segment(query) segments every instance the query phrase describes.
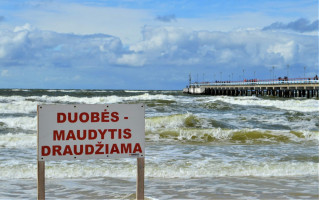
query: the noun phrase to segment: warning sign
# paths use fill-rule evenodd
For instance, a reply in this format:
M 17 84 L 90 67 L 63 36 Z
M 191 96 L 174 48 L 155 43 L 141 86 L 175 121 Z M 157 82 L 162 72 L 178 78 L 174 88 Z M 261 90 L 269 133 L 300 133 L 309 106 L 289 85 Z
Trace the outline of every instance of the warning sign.
M 145 109 L 143 104 L 120 104 L 98 105 L 78 104 L 80 105 L 38 105 L 38 161 L 59 160 L 77 160 L 115 158 L 138 157 L 144 157 L 145 153 Z

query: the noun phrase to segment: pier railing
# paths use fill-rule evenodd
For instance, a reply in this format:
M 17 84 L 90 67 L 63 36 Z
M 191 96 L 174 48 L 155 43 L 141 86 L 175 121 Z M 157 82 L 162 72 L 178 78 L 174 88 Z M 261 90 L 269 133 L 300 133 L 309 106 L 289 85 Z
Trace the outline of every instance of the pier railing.
M 257 80 L 237 81 L 228 81 L 208 82 L 197 82 L 191 83 L 190 87 L 191 86 L 197 87 L 198 86 L 224 86 L 243 85 L 270 85 L 289 84 L 319 84 L 319 80 L 315 80 L 314 78 L 294 78 L 296 79 L 281 80 L 277 79 L 265 80 Z

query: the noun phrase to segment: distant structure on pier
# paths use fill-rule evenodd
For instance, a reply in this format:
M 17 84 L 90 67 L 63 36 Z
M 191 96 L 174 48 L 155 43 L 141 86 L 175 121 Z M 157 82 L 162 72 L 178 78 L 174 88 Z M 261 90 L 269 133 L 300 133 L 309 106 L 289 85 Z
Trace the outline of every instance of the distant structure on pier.
M 241 96 L 249 96 L 253 95 L 260 96 L 267 96 L 288 97 L 286 98 L 295 97 L 303 97 L 310 98 L 314 97 L 319 98 L 319 82 L 317 74 L 314 78 L 300 78 L 288 79 L 288 77 L 281 78 L 268 80 L 263 80 L 253 79 L 241 81 L 226 81 L 204 82 L 197 82 L 191 83 L 191 80 L 189 76 L 189 85 L 185 88 L 183 90 L 184 93 L 195 94 L 212 95 Z

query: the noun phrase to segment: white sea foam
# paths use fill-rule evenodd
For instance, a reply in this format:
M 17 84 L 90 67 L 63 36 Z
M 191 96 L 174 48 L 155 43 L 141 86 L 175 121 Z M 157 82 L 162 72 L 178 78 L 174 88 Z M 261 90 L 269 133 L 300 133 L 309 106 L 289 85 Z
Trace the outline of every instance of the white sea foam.
M 37 104 L 57 104 L 55 103 L 66 104 L 70 103 L 77 104 L 108 104 L 121 103 L 131 101 L 159 100 L 165 99 L 166 100 L 175 100 L 175 97 L 171 95 L 165 95 L 159 94 L 155 95 L 151 95 L 147 93 L 143 93 L 145 94 L 130 96 L 125 96 L 123 97 L 114 95 L 102 97 L 75 97 L 67 95 L 61 96 L 49 96 L 45 95 L 39 96 L 34 96 L 24 97 L 20 96 L 0 97 L 0 112 L 3 113 L 27 113 L 36 112 Z
M 165 116 L 146 118 L 145 129 L 147 133 L 147 137 L 151 140 L 167 139 L 191 141 L 199 141 L 206 142 L 214 140 L 228 140 L 233 139 L 234 134 L 243 134 L 243 137 L 247 138 L 247 142 L 253 142 L 253 140 L 262 141 L 271 141 L 275 142 L 280 141 L 284 137 L 291 141 L 299 142 L 304 141 L 318 141 L 319 132 L 315 131 L 311 131 L 308 129 L 301 129 L 301 123 L 295 131 L 297 133 L 295 134 L 289 130 L 273 130 L 254 128 L 232 129 L 223 129 L 219 127 L 212 127 L 209 122 L 210 118 L 200 118 L 195 115 L 187 113 L 188 114 L 181 114 Z M 276 124 L 276 119 L 272 119 L 271 124 Z M 268 120 L 263 118 L 261 121 Z M 291 124 L 287 123 L 288 127 Z M 283 119 L 284 123 L 286 121 Z
M 272 162 L 268 163 L 264 162 L 258 163 L 243 162 L 235 164 L 204 160 L 203 161 L 191 162 L 187 160 L 182 160 L 174 162 L 154 163 L 146 160 L 146 166 L 145 177 L 168 178 L 186 178 L 209 177 L 242 177 L 253 176 L 257 177 L 310 176 L 318 176 L 318 163 L 308 162 L 299 163 L 285 162 Z M 106 162 L 80 162 L 66 163 L 68 162 L 53 163 L 47 162 L 46 167 L 46 178 L 77 178 L 100 177 L 112 177 L 117 178 L 132 177 L 136 176 L 136 162 L 114 164 Z M 35 179 L 36 175 L 36 163 L 11 163 L 10 166 L 6 165 L 0 164 L 0 179 L 25 178 Z
M 52 92 L 68 92 L 72 93 L 73 92 L 77 92 L 77 90 L 60 90 L 50 89 L 52 90 L 47 90 L 45 91 Z
M 130 96 L 123 96 L 125 97 L 113 95 L 104 97 L 73 97 L 68 95 L 62 96 L 45 96 L 47 95 L 41 96 L 42 97 L 39 96 L 33 97 L 37 100 L 42 102 L 45 101 L 51 103 L 57 102 L 66 103 L 84 103 L 88 104 L 109 103 L 120 103 L 126 101 L 150 100 L 156 100 L 160 99 L 173 100 L 175 99 L 175 97 L 171 95 L 165 95 L 159 94 L 155 95 L 151 95 L 147 93 L 143 93 L 145 94 Z
M 144 93 L 147 91 L 135 90 L 125 90 L 126 93 Z
M 151 95 L 148 93 L 144 93 L 144 94 L 133 96 L 127 97 L 123 97 L 124 100 L 129 101 L 147 100 L 175 100 L 176 98 L 175 96 L 171 95 L 165 95 L 161 94 Z
M 171 165 L 163 164 L 155 166 L 146 172 L 146 176 L 152 177 L 173 178 L 182 178 L 205 177 L 218 177 L 235 176 L 239 177 L 244 176 L 271 177 L 284 176 L 293 176 L 314 175 L 318 175 L 318 163 L 314 163 L 310 162 L 306 163 L 293 163 L 289 162 L 275 163 L 244 163 L 246 162 L 230 164 L 228 163 L 210 162 L 204 161 L 202 162 L 197 162 L 196 164 L 192 164 L 183 162 Z
M 184 122 L 187 117 L 192 115 L 188 114 L 180 114 L 178 115 L 174 115 L 157 117 L 147 118 L 146 120 L 145 127 L 146 125 L 146 130 L 153 130 L 161 128 L 166 128 L 166 129 L 170 128 L 170 129 L 182 127 L 184 126 Z
M 296 142 L 307 141 L 318 141 L 319 134 L 314 132 L 309 131 L 297 130 L 297 133 L 301 134 L 301 136 L 298 136 L 288 131 L 281 131 L 283 132 L 276 131 L 256 130 L 249 129 L 239 130 L 224 130 L 219 128 L 207 129 L 194 129 L 174 128 L 176 129 L 155 130 L 145 136 L 153 141 L 157 141 L 163 139 L 167 140 L 171 140 L 177 142 L 177 140 L 186 141 L 207 142 L 214 139 L 221 141 L 226 141 L 231 140 L 235 133 L 239 134 L 243 133 L 245 135 L 242 137 L 250 137 L 250 133 L 260 133 L 262 136 L 256 139 L 252 139 L 248 138 L 248 140 L 243 142 L 251 143 L 255 141 L 252 140 L 260 141 L 271 142 L 276 142 L 278 137 L 282 140 L 285 136 L 288 140 Z M 21 133 L 15 134 L 9 133 L 0 135 L 0 148 L 36 148 L 37 142 L 37 138 L 36 134 L 29 134 Z M 237 142 L 237 139 L 232 139 L 236 142 Z M 265 137 L 264 134 L 268 134 Z
M 12 89 L 12 91 L 18 91 L 29 92 L 31 90 L 25 89 Z
M 212 102 L 221 101 L 230 104 L 248 106 L 253 106 L 274 107 L 280 109 L 292 111 L 307 112 L 315 112 L 319 111 L 319 101 L 314 99 L 299 99 L 277 100 L 271 100 L 258 98 L 254 96 L 244 97 L 232 97 L 222 96 L 206 97 L 192 98 L 184 96 L 177 96 L 162 94 L 158 94 L 152 95 L 145 91 L 125 91 L 128 92 L 140 92 L 144 94 L 129 96 L 116 96 L 116 95 L 97 97 L 75 97 L 67 95 L 61 96 L 49 96 L 45 95 L 39 96 L 32 96 L 26 97 L 20 96 L 0 97 L 0 107 L 0 111 L 3 113 L 27 113 L 36 111 L 35 105 L 41 103 L 75 103 L 96 104 L 117 103 L 121 103 L 129 101 L 163 100 L 169 100 L 176 101 L 182 104 L 185 103 L 199 103 L 201 104 L 205 102 L 209 103 Z
M 4 126 L 10 128 L 18 128 L 26 130 L 31 130 L 36 131 L 37 129 L 37 118 L 36 116 L 34 117 L 14 117 L 0 118 L 0 122 L 4 123 Z
M 3 113 L 29 113 L 36 112 L 37 110 L 37 104 L 40 104 L 40 102 L 39 102 L 22 101 L 18 102 L 2 103 L 0 103 L 0 112 Z
M 156 141 L 163 140 L 175 142 L 179 141 L 184 142 L 192 142 L 209 143 L 214 141 L 217 142 L 222 142 L 243 143 L 250 144 L 273 143 L 307 142 L 308 141 L 317 142 L 319 134 L 316 132 L 307 131 L 303 130 L 294 132 L 286 131 L 275 131 L 256 129 L 248 129 L 236 130 L 216 128 L 206 129 L 194 129 L 177 128 L 173 129 L 159 129 L 147 134 L 146 138 L 152 141 Z
M 36 148 L 37 144 L 37 135 L 35 134 L 27 134 L 21 133 L 17 134 L 7 133 L 9 134 L 0 135 L 0 148 Z
M 277 100 L 272 100 L 262 99 L 254 96 L 244 97 L 234 97 L 220 96 L 218 97 L 207 97 L 205 100 L 208 102 L 214 102 L 218 100 L 231 104 L 241 105 L 248 106 L 256 106 L 273 107 L 285 110 L 290 110 L 302 112 L 318 112 L 319 110 L 319 101 L 314 99 L 299 99 Z
M 248 138 L 247 143 L 251 140 L 269 140 L 275 142 L 276 142 L 283 137 L 289 138 L 287 142 L 292 141 L 298 142 L 305 141 L 318 141 L 319 132 L 315 131 L 311 131 L 298 126 L 295 130 L 296 134 L 288 130 L 274 130 L 245 128 L 243 129 L 223 129 L 219 127 L 213 127 L 208 123 L 210 119 L 197 117 L 196 115 L 190 114 L 181 114 L 157 117 L 146 118 L 145 124 L 146 136 L 150 141 L 158 141 L 163 139 L 168 140 L 172 140 L 208 142 L 215 140 L 221 141 L 228 140 L 234 140 L 233 136 L 235 133 L 243 135 Z M 14 117 L 0 118 L 1 125 L 3 129 L 8 129 L 9 133 L 13 129 L 17 129 L 17 131 L 23 130 L 36 132 L 37 128 L 37 117 L 21 116 L 23 117 Z M 14 134 L 5 134 L 1 136 L 2 146 L 13 147 L 16 143 L 15 141 L 20 140 L 23 136 Z M 250 134 L 256 134 L 261 135 L 256 139 Z M 20 148 L 24 146 L 23 144 L 19 144 Z M 30 137 L 30 135 L 26 133 L 26 137 Z M 26 143 L 27 147 L 30 143 Z M 263 118 L 262 120 L 267 120 Z

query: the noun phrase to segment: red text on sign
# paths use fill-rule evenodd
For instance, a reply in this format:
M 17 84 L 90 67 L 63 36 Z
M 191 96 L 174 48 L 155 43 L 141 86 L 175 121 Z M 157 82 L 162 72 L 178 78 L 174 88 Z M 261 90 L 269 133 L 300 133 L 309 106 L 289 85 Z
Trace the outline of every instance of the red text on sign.
M 54 130 L 53 133 L 53 139 L 54 141 L 59 140 L 89 140 L 102 139 L 102 140 L 106 138 L 113 139 L 130 139 L 131 137 L 131 129 L 96 129 L 98 130 L 92 129 L 88 129 L 90 130 L 67 130 L 69 131 L 63 130 Z
M 93 144 L 77 145 L 72 145 L 74 146 L 69 145 L 61 146 L 62 145 L 42 146 L 41 149 L 41 156 L 51 156 L 82 155 L 89 155 L 110 154 L 115 154 L 142 153 L 142 149 L 139 143 L 132 144 L 132 143 L 110 144 L 102 144 L 98 142 L 98 144 L 92 145 Z
M 82 112 L 80 113 L 76 112 L 70 113 L 72 112 L 65 113 L 61 112 L 57 113 L 57 123 L 67 123 L 65 122 L 74 123 L 79 122 L 83 123 L 92 122 L 90 123 L 101 122 L 118 122 L 119 120 L 119 113 L 117 112 L 108 112 L 104 111 L 106 112 L 89 112 L 91 113 L 86 112 Z

